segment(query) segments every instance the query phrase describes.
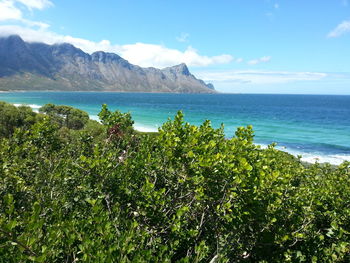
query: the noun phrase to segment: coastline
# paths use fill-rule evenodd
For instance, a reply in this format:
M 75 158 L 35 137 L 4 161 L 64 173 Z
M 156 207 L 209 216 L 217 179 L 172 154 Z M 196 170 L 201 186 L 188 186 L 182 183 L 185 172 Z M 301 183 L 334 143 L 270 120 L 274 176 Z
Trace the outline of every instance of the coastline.
M 301 161 L 309 163 L 329 163 L 333 165 L 338 165 L 345 161 L 350 161 L 350 155 L 344 154 L 327 154 L 320 152 L 304 152 L 298 149 L 288 147 L 278 146 L 275 148 L 281 151 L 286 152 L 296 157 L 300 155 L 302 156 Z M 154 126 L 146 125 L 141 122 L 135 122 L 134 129 L 140 132 L 158 132 L 158 126 Z M 24 103 L 11 103 L 16 106 L 25 105 L 31 107 L 34 112 L 38 112 L 39 108 L 43 105 Z M 98 116 L 92 114 L 88 112 L 90 119 L 98 121 Z M 256 145 L 260 145 L 263 148 L 267 147 L 267 144 L 262 144 L 258 142 L 255 142 Z
M 302 156 L 301 161 L 307 163 L 311 164 L 315 164 L 317 162 L 321 164 L 328 163 L 332 165 L 338 165 L 342 163 L 344 161 L 350 161 L 350 155 L 348 156 L 334 155 L 324 155 L 321 153 L 315 154 L 302 152 L 295 149 L 291 149 L 286 147 L 276 145 L 276 149 L 280 151 L 282 151 L 292 155 L 295 157 Z M 140 123 L 135 123 L 133 126 L 136 131 L 141 132 L 158 132 L 157 128 L 150 127 Z M 99 121 L 98 116 L 89 114 L 90 118 L 90 119 L 94 120 Z M 256 143 L 254 144 L 259 145 L 262 149 L 267 148 L 268 145 L 264 144 Z
M 113 90 L 4 90 L 0 90 L 0 93 L 12 93 L 39 92 L 50 92 L 55 93 L 55 92 L 59 93 L 63 92 L 72 93 L 120 93 L 128 93 L 143 94 L 141 93 L 150 94 L 206 94 L 211 95 L 222 94 L 226 94 L 213 89 L 213 92 L 199 92 L 201 93 L 195 92 L 177 92 L 171 91 L 167 92 L 161 91 L 133 91 Z M 233 93 L 231 94 L 235 94 L 237 93 Z

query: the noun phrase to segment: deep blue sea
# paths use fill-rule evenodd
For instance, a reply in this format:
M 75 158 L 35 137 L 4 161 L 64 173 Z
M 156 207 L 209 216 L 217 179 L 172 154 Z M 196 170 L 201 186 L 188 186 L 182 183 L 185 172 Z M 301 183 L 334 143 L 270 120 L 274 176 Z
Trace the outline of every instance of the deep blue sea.
M 251 94 L 170 94 L 83 92 L 18 92 L 16 93 L 0 93 L 0 100 L 16 104 L 27 104 L 35 110 L 46 103 L 50 103 L 73 106 L 88 112 L 92 118 L 96 119 L 102 103 L 108 104 L 109 108 L 113 110 L 130 111 L 134 120 L 136 129 L 146 131 L 155 131 L 169 118 L 173 118 L 178 110 L 182 110 L 185 115 L 185 120 L 191 124 L 200 125 L 204 120 L 209 119 L 214 127 L 218 127 L 224 123 L 226 137 L 232 137 L 238 126 L 253 125 L 255 133 L 255 143 L 263 145 L 267 145 L 273 142 L 277 143 L 279 148 L 295 155 L 302 154 L 303 160 L 311 162 L 317 161 L 338 164 L 345 160 L 350 160 L 350 96 L 312 95 L 273 95 Z

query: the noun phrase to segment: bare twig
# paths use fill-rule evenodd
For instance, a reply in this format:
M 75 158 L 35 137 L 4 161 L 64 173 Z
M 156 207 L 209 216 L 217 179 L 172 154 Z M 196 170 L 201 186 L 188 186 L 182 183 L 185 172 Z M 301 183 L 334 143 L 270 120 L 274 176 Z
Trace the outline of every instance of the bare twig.
M 218 260 L 219 257 L 220 256 L 216 255 L 211 259 L 210 263 L 216 263 Z
M 7 236 L 7 237 L 11 239 L 12 242 L 14 242 L 23 248 L 30 254 L 33 256 L 37 256 L 37 254 L 32 250 L 30 250 L 32 249 L 15 238 L 13 237 L 12 233 L 10 233 L 0 228 L 0 232 L 1 232 Z

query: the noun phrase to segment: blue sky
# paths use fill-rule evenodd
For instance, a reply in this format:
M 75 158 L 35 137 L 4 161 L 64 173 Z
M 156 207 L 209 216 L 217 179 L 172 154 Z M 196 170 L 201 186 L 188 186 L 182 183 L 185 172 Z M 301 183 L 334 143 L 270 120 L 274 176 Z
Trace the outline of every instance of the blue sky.
M 0 0 L 0 35 L 18 34 L 28 41 L 39 41 L 48 43 L 69 42 L 89 53 L 99 50 L 117 53 L 132 63 L 146 67 L 151 66 L 161 68 L 185 62 L 194 75 L 214 84 L 217 90 L 224 92 L 247 93 L 350 94 L 350 0 L 240 0 L 164 1 L 156 0 L 149 1 L 103 0 Z

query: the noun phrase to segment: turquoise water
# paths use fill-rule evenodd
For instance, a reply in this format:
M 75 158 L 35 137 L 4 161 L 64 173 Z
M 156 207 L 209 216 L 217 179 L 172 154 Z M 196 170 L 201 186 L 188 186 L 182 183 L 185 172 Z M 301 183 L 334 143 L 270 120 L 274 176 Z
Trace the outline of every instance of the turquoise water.
M 317 160 L 321 162 L 340 163 L 344 160 L 350 160 L 350 96 L 300 95 L 221 94 L 160 94 L 138 93 L 110 93 L 88 92 L 20 92 L 18 93 L 0 93 L 0 100 L 16 104 L 28 104 L 35 110 L 47 103 L 63 104 L 73 106 L 88 112 L 92 118 L 96 118 L 102 104 L 107 103 L 110 109 L 131 112 L 137 129 L 145 131 L 156 131 L 169 117 L 173 118 L 178 110 L 182 110 L 185 115 L 185 121 L 198 125 L 207 119 L 211 120 L 214 127 L 218 127 L 223 123 L 225 127 L 225 133 L 227 137 L 232 137 L 237 126 L 253 125 L 255 133 L 255 142 L 262 145 L 266 145 L 276 141 L 280 148 L 296 155 L 301 154 L 304 160 L 312 162 Z

